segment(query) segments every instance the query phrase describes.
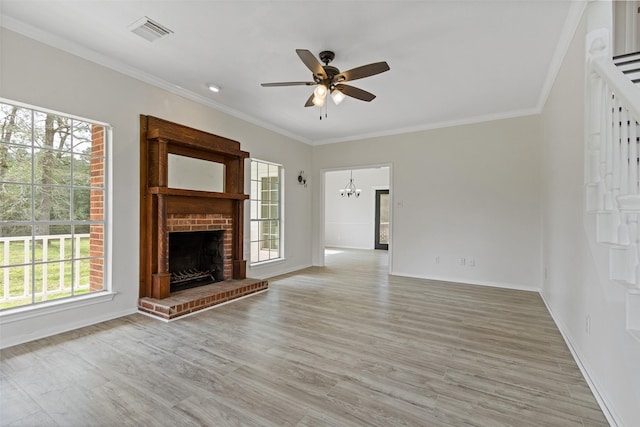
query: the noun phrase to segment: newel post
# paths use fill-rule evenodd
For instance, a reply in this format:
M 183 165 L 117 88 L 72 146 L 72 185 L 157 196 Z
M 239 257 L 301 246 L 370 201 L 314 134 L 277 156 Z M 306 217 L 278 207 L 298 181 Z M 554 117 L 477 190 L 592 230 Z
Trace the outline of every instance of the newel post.
M 587 104 L 585 113 L 585 162 L 586 208 L 589 213 L 604 210 L 605 206 L 611 204 L 611 196 L 613 159 L 612 146 L 607 143 L 609 138 L 610 121 L 612 103 L 611 94 L 606 84 L 593 68 L 593 63 L 598 60 L 609 55 L 609 32 L 605 27 L 590 31 L 587 35 L 585 48 L 586 76 L 586 97 Z

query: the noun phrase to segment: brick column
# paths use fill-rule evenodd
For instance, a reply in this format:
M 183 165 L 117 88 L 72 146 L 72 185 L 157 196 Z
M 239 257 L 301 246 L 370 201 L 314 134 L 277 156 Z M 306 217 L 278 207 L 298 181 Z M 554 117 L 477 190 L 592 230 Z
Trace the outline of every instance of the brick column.
M 104 289 L 104 225 L 90 225 L 90 232 L 90 269 L 89 282 L 91 291 L 99 291 Z M 92 137 L 90 167 L 90 182 L 92 188 L 104 188 L 105 182 L 105 132 L 104 127 L 97 125 L 92 125 Z M 104 221 L 105 217 L 105 209 L 104 190 L 92 190 L 90 192 L 90 220 L 95 221 Z

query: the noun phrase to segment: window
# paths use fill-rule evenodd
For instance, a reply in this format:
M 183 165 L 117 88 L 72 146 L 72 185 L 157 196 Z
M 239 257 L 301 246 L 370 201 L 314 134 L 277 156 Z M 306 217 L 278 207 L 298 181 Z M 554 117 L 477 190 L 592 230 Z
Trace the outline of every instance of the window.
M 282 258 L 281 231 L 281 220 L 282 166 L 258 160 L 252 160 L 251 164 L 250 227 L 250 254 L 251 264 Z
M 0 285 L 0 309 L 26 306 L 105 290 L 105 268 L 106 156 L 109 128 L 104 125 L 53 112 L 35 109 L 0 100 Z

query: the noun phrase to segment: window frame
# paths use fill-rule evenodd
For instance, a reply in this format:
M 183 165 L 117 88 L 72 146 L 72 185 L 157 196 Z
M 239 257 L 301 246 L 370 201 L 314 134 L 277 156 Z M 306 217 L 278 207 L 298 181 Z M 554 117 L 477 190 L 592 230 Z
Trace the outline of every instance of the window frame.
M 250 267 L 254 267 L 284 260 L 284 198 L 284 165 L 256 158 L 249 158 L 249 167 L 248 180 L 250 188 L 249 193 L 250 194 L 249 201 L 250 205 L 248 210 L 249 226 L 249 263 Z M 278 198 L 276 206 L 278 215 L 275 220 L 270 213 L 268 218 L 254 218 L 253 211 L 256 207 L 252 204 L 259 204 L 258 209 L 261 211 L 266 208 L 271 212 L 274 206 L 272 203 L 267 206 L 260 204 L 263 200 L 262 195 L 265 191 L 272 191 L 263 189 L 262 187 L 258 190 L 258 179 L 253 179 L 253 167 L 254 163 L 278 168 L 278 173 L 277 192 Z M 264 241 L 259 235 L 257 240 L 254 239 L 254 224 L 266 222 L 267 221 L 277 221 L 278 236 L 277 239 L 267 239 L 271 241 L 276 240 L 278 249 L 278 256 L 261 259 L 258 255 L 258 260 L 254 261 L 254 246 Z M 256 191 L 260 192 L 259 198 L 255 193 Z M 260 234 L 260 224 L 258 227 L 258 234 Z
M 112 262 L 112 149 L 112 127 L 107 123 L 0 97 L 0 103 L 19 108 L 30 110 L 33 118 L 35 114 L 41 114 L 54 115 L 93 126 L 100 126 L 103 130 L 103 155 L 101 156 L 103 172 L 101 189 L 103 214 L 101 220 L 96 221 L 89 218 L 81 219 L 52 220 L 45 222 L 51 225 L 60 225 L 69 226 L 73 237 L 82 234 L 75 231 L 77 225 L 87 226 L 98 225 L 102 228 L 103 251 L 102 256 L 81 256 L 77 259 L 74 253 L 69 260 L 62 260 L 58 261 L 75 263 L 95 259 L 102 259 L 102 289 L 41 301 L 37 301 L 34 294 L 35 278 L 31 277 L 31 303 L 0 309 L 0 324 L 21 320 L 102 302 L 111 301 L 116 294 L 112 290 L 111 266 Z M 34 227 L 44 222 L 36 220 L 34 209 L 34 195 L 33 191 L 41 185 L 35 182 L 35 159 L 32 155 L 31 164 L 31 183 L 18 183 L 30 187 L 31 193 L 30 201 L 32 212 L 30 221 L 5 221 L 5 225 L 16 225 Z M 52 185 L 52 187 L 68 188 L 71 193 L 78 190 L 89 190 L 93 187 L 90 183 L 88 187 L 74 182 L 73 166 L 70 166 L 70 182 L 66 185 Z M 52 264 L 58 262 L 56 260 L 44 262 L 32 256 L 27 264 L 22 263 L 18 266 L 30 265 L 33 273 L 39 265 Z M 73 146 L 68 153 L 72 156 L 75 154 L 84 156 L 84 154 L 74 151 Z M 42 147 L 35 146 L 32 138 L 31 144 L 32 150 L 42 150 Z M 32 231 L 31 239 L 35 238 Z

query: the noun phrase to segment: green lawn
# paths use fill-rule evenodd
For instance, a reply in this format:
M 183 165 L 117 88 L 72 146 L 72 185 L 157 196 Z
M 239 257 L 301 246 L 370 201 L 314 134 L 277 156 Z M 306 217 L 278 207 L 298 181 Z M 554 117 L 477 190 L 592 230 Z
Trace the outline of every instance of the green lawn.
M 3 281 L 5 271 L 8 271 L 9 279 L 9 297 L 15 297 L 24 296 L 25 280 L 25 274 L 30 289 L 32 275 L 35 275 L 35 284 L 36 302 L 67 297 L 72 295 L 72 282 L 74 288 L 73 295 L 76 295 L 89 292 L 89 277 L 90 259 L 81 259 L 75 263 L 71 261 L 72 253 L 71 239 L 65 239 L 62 249 L 59 239 L 49 240 L 46 249 L 46 262 L 44 256 L 44 246 L 42 240 L 36 240 L 35 253 L 32 255 L 31 241 L 26 241 L 27 249 L 26 263 L 31 263 L 32 256 L 36 263 L 34 267 L 21 265 L 25 263 L 25 241 L 0 242 L 0 265 L 5 267 L 0 268 L 0 281 Z M 0 309 L 31 304 L 32 300 L 32 290 L 28 289 L 28 295 L 23 298 L 13 299 L 9 301 L 5 299 L 4 290 L 0 293 Z M 82 237 L 80 241 L 80 258 L 89 257 L 89 237 Z M 75 275 L 77 283 L 75 284 L 72 276 L 74 267 L 79 269 L 79 276 Z M 8 262 L 5 262 L 5 244 L 9 244 L 9 251 Z M 46 296 L 37 294 L 42 292 L 45 285 L 48 292 Z

